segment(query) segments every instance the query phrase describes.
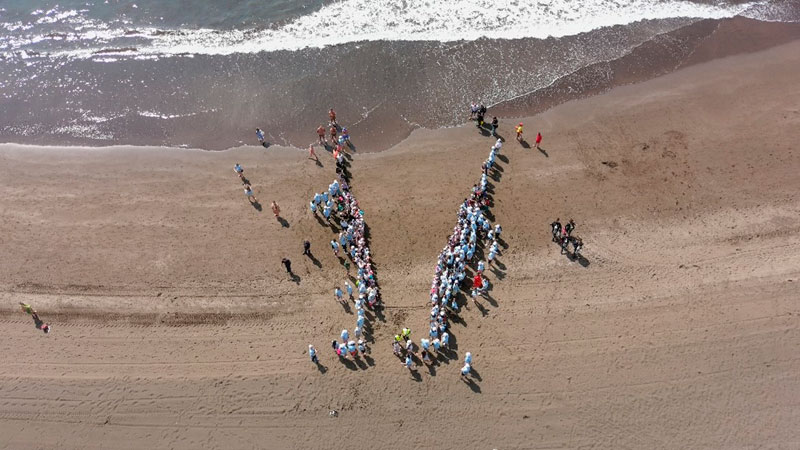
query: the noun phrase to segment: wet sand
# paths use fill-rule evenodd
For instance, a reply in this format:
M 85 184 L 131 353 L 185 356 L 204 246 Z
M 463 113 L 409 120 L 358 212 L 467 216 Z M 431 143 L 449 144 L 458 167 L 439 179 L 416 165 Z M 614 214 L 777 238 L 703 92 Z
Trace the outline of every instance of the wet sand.
M 733 54 L 762 50 L 800 37 L 800 23 L 775 23 L 738 18 L 695 22 L 684 19 L 638 22 L 560 38 L 503 40 L 482 39 L 465 42 L 361 42 L 325 48 L 223 56 L 202 56 L 102 62 L 103 58 L 60 62 L 55 69 L 34 59 L 11 62 L 0 71 L 15 83 L 1 90 L 0 115 L 7 118 L 0 126 L 0 142 L 46 145 L 147 145 L 221 150 L 255 143 L 255 127 L 263 128 L 270 143 L 303 148 L 315 139 L 314 130 L 328 118 L 318 113 L 334 106 L 341 121 L 358 139 L 359 152 L 384 151 L 406 138 L 416 128 L 434 129 L 463 124 L 471 101 L 498 106 L 489 113 L 502 116 L 536 114 L 563 102 L 602 93 L 615 86 L 644 81 L 686 66 Z M 17 79 L 23 74 L 37 74 L 34 80 Z
M 454 224 L 457 207 L 475 181 L 492 142 L 472 125 L 434 131 L 420 130 L 387 152 L 355 153 L 352 163 L 354 191 L 366 213 L 386 309 L 374 322 L 371 359 L 343 366 L 326 344 L 356 320 L 331 298 L 333 284 L 344 282 L 345 271 L 325 245 L 334 234 L 308 213 L 307 200 L 334 178 L 333 164 L 325 154 L 320 168 L 295 149 L 250 147 L 220 152 L 151 148 L 48 148 L 0 145 L 0 240 L 5 255 L 0 261 L 0 331 L 0 444 L 7 448 L 350 448 L 367 444 L 381 448 L 778 448 L 796 448 L 800 389 L 800 326 L 796 291 L 800 268 L 798 148 L 800 43 L 794 42 L 770 50 L 713 61 L 587 99 L 566 103 L 525 121 L 527 138 L 543 132 L 542 151 L 518 145 L 511 138 L 513 118 L 504 118 L 500 131 L 508 140 L 501 153 L 493 213 L 507 241 L 497 268 L 486 273 L 493 284 L 491 298 L 463 312 L 452 356 L 412 378 L 390 351 L 391 335 L 409 325 L 417 341 L 426 324 L 428 291 L 436 257 Z M 583 262 L 569 261 L 549 239 L 548 223 L 573 217 L 586 244 Z M 241 162 L 265 210 L 250 207 L 231 168 Z M 45 337 L 15 305 L 21 300 L 33 304 L 54 331 Z M 464 352 L 473 353 L 476 374 L 468 385 L 458 379 Z M 325 370 L 315 369 L 303 352 L 309 343 L 317 345 Z M 300 283 L 288 281 L 279 261 L 290 256 Z M 276 199 L 289 226 L 281 227 L 267 208 Z M 301 256 L 303 239 L 309 239 L 320 267 Z

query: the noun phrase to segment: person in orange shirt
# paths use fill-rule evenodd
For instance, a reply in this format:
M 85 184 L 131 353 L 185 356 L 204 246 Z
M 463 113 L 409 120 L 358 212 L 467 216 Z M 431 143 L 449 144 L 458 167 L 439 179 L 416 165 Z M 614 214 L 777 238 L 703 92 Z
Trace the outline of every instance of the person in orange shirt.
M 319 144 L 325 145 L 328 142 L 325 139 L 325 129 L 323 126 L 319 126 L 317 130 L 317 132 L 319 140 Z

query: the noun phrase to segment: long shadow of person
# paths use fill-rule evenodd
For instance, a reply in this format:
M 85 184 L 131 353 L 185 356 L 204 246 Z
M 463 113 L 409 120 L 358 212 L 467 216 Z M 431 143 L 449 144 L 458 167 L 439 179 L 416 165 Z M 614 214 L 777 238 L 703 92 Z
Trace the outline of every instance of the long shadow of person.
M 540 147 L 538 147 L 538 149 L 544 156 L 549 158 L 549 155 L 546 150 Z
M 506 274 L 496 268 L 491 268 L 491 271 L 495 277 L 499 280 L 503 280 L 506 276 Z
M 277 221 L 280 223 L 283 228 L 289 228 L 290 226 L 289 222 L 285 219 L 282 217 L 277 217 Z
M 422 382 L 422 378 L 418 371 L 415 369 L 411 369 L 410 372 L 412 379 L 413 379 L 418 382 Z
M 354 371 L 359 369 L 355 362 L 352 361 L 346 358 L 340 358 L 340 359 L 347 368 Z
M 462 376 L 461 378 L 464 383 L 467 384 L 472 391 L 479 394 L 481 393 L 481 389 L 479 385 L 474 381 L 470 378 Z
M 254 202 L 250 202 L 251 204 L 257 211 L 261 212 L 263 209 L 262 205 L 257 201 L 252 201 Z
M 590 265 L 590 261 L 584 257 L 585 256 L 579 254 L 577 258 L 580 265 L 585 268 L 589 266 Z
M 470 372 L 471 376 L 472 376 L 479 381 L 482 381 L 482 377 L 481 376 L 475 368 L 473 367 Z
M 530 149 L 531 147 L 529 143 L 524 139 L 522 139 L 519 141 L 521 146 L 526 149 Z
M 318 362 L 316 362 L 316 366 L 319 371 L 319 372 L 323 374 L 327 372 L 327 367 Z
M 294 273 L 291 273 L 290 276 L 291 281 L 299 285 L 301 280 L 301 277 Z
M 322 264 L 321 263 L 313 254 L 309 253 L 307 256 L 309 257 L 314 265 L 319 268 L 322 268 Z

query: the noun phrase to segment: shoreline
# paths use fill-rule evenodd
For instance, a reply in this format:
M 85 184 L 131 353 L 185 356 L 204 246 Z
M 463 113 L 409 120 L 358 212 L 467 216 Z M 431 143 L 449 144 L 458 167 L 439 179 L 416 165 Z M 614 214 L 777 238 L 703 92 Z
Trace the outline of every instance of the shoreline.
M 732 55 L 763 50 L 800 38 L 800 23 L 766 22 L 738 17 L 721 20 L 703 20 L 656 36 L 635 47 L 620 57 L 588 65 L 553 80 L 546 86 L 501 101 L 489 110 L 489 116 L 508 117 L 531 116 L 575 98 L 587 98 L 618 86 L 640 82 L 673 72 L 680 68 Z M 296 126 L 299 122 L 311 124 L 321 119 L 305 111 L 318 100 L 314 97 L 307 99 L 308 107 L 288 113 L 291 117 L 275 116 L 272 110 L 258 111 L 259 105 L 244 103 L 243 109 L 253 110 L 248 117 L 238 117 L 219 124 L 199 113 L 195 120 L 188 116 L 168 120 L 149 117 L 140 117 L 122 124 L 109 125 L 113 135 L 128 136 L 114 139 L 113 145 L 155 145 L 169 148 L 188 147 L 209 150 L 224 150 L 249 146 L 255 139 L 248 130 L 241 135 L 237 130 L 259 126 L 267 132 L 269 141 L 277 145 L 305 149 L 299 142 L 312 142 L 314 135 L 312 130 Z M 385 98 L 361 112 L 352 98 L 339 99 L 334 95 L 331 101 L 342 106 L 343 110 L 337 109 L 342 120 L 352 116 L 351 135 L 358 136 L 359 150 L 367 152 L 383 151 L 403 141 L 416 129 L 434 130 L 463 124 L 440 125 L 453 119 L 441 118 L 430 120 L 420 116 L 419 111 L 389 108 Z M 535 64 L 536 48 L 560 41 L 552 39 L 531 42 L 524 40 L 496 41 L 481 40 L 458 44 L 459 52 L 468 54 L 473 51 L 466 48 L 495 47 L 494 53 L 507 51 L 513 54 L 517 47 L 527 48 L 525 57 L 519 64 Z M 18 143 L 57 146 L 62 141 L 79 146 L 106 146 L 104 141 L 40 133 L 29 137 L 8 135 Z M 399 43 L 400 48 L 383 55 L 377 43 L 364 43 L 366 53 L 356 57 L 355 65 L 369 64 L 365 54 L 377 53 L 372 57 L 398 58 L 400 54 L 413 50 L 415 43 Z M 620 26 L 604 30 L 599 38 L 608 39 L 616 33 L 635 33 Z M 449 51 L 426 49 L 429 58 L 445 57 Z M 513 66 L 514 61 L 505 61 L 512 56 L 503 56 L 489 64 L 503 63 Z M 352 50 L 341 48 L 338 58 L 353 57 Z M 380 100 L 378 91 L 370 91 L 364 98 Z M 434 87 L 428 81 L 417 88 L 426 92 Z M 566 38 L 578 41 L 590 38 L 588 34 Z M 465 103 L 463 116 L 449 110 L 449 116 L 467 117 Z M 251 117 L 261 117 L 269 126 L 253 121 Z M 490 83 L 497 80 L 480 78 L 481 83 Z M 419 104 L 418 108 L 428 109 L 432 105 Z M 208 132 L 219 127 L 222 132 Z M 412 83 L 408 91 L 417 90 Z M 449 96 L 458 96 L 454 90 Z

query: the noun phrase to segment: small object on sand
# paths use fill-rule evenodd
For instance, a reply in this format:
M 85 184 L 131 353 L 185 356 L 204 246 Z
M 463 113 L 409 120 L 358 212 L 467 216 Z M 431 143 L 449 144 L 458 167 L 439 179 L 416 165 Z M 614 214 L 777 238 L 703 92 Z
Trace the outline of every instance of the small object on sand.
M 330 410 L 329 413 L 329 417 L 338 417 L 338 411 L 334 410 Z

